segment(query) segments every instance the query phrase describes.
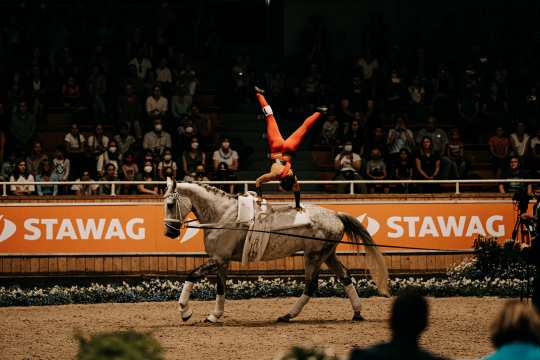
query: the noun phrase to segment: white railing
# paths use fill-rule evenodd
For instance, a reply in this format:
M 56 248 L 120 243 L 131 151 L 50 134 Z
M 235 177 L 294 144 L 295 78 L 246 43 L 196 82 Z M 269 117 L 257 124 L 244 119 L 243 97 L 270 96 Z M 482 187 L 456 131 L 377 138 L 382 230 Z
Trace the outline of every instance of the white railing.
M 460 194 L 460 184 L 491 184 L 514 183 L 540 183 L 540 179 L 465 179 L 461 180 L 299 180 L 299 184 L 328 185 L 338 185 L 345 184 L 349 185 L 349 194 L 355 194 L 355 185 L 360 184 L 368 184 L 372 185 L 383 184 L 413 184 L 417 185 L 424 184 L 454 184 L 455 190 L 455 194 Z M 44 186 L 65 185 L 111 185 L 111 191 L 110 195 L 116 196 L 116 185 L 165 185 L 167 181 L 55 181 L 11 182 L 0 182 L 2 189 L 2 196 L 7 196 L 8 186 L 13 185 L 23 186 L 26 185 L 40 185 Z M 249 185 L 255 185 L 255 180 L 240 180 L 236 181 L 201 181 L 201 183 L 213 185 L 242 185 L 245 193 L 249 190 Z M 279 181 L 271 181 L 266 184 L 279 184 Z

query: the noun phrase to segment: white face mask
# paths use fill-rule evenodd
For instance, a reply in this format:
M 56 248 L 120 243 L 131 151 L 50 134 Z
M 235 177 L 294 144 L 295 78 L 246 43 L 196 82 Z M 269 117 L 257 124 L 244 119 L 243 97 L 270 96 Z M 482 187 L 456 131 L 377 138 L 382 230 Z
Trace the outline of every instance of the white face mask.
M 156 124 L 154 128 L 155 130 L 156 131 L 160 131 L 162 130 L 162 126 L 161 124 L 157 124 L 157 126 Z
M 164 158 L 164 160 L 168 161 L 172 159 L 172 156 L 170 155 L 165 155 Z
M 197 142 L 195 142 L 191 144 L 192 149 L 198 149 L 199 145 L 199 143 Z
M 153 167 L 151 166 L 146 166 L 145 165 L 144 170 L 146 173 L 151 173 L 153 169 Z
M 346 145 L 345 144 L 344 149 L 346 152 L 351 152 L 352 150 L 352 145 Z
M 114 147 L 110 147 L 109 150 L 111 153 L 115 153 L 117 150 L 117 148 L 113 146 Z

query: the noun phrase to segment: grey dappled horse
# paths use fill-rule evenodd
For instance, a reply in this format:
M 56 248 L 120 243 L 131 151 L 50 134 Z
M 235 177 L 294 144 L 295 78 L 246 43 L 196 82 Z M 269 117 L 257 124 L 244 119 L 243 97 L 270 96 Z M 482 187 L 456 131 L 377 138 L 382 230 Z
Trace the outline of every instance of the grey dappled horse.
M 217 292 L 215 308 L 207 317 L 207 321 L 215 322 L 223 315 L 224 309 L 226 274 L 229 261 L 242 261 L 243 248 L 248 229 L 247 225 L 237 223 L 237 196 L 233 196 L 211 186 L 193 183 L 177 183 L 169 180 L 165 199 L 165 233 L 168 237 L 175 238 L 179 236 L 181 228 L 188 213 L 193 211 L 201 224 L 212 224 L 212 227 L 225 227 L 229 229 L 204 229 L 204 244 L 210 260 L 193 270 L 186 279 L 179 300 L 179 306 L 182 318 L 185 322 L 191 317 L 192 311 L 188 303 L 193 284 L 211 272 L 217 272 Z M 287 321 L 299 315 L 303 307 L 316 292 L 318 285 L 318 276 L 323 262 L 327 265 L 344 285 L 354 311 L 353 320 L 362 320 L 360 304 L 360 299 L 353 285 L 347 269 L 339 260 L 336 254 L 337 243 L 306 239 L 284 235 L 271 234 L 265 251 L 261 261 L 272 260 L 289 256 L 298 251 L 304 251 L 305 277 L 305 287 L 304 292 L 287 314 L 278 318 L 279 321 Z M 352 216 L 312 205 L 308 205 L 304 208 L 312 222 L 308 225 L 279 231 L 297 235 L 339 241 L 346 233 L 351 241 L 375 245 L 373 239 L 359 221 Z M 367 261 L 372 276 L 381 294 L 388 296 L 388 271 L 378 246 L 366 246 Z M 297 210 L 291 207 L 268 207 L 269 216 L 295 216 Z

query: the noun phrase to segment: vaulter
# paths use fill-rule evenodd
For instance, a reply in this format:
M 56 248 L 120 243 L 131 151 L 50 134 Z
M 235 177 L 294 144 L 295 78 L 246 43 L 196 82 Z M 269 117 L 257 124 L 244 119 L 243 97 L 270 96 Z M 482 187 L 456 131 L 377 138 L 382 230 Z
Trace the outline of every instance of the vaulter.
M 255 86 L 256 96 L 265 116 L 267 141 L 269 146 L 272 160 L 274 161 L 269 172 L 259 177 L 256 181 L 256 188 L 258 196 L 262 198 L 262 184 L 270 181 L 279 180 L 281 188 L 286 191 L 293 191 L 295 199 L 296 210 L 301 210 L 300 201 L 300 188 L 297 177 L 292 169 L 292 155 L 298 148 L 303 138 L 321 115 L 327 111 L 327 108 L 323 106 L 316 108 L 319 110 L 304 120 L 303 124 L 285 140 L 280 133 L 276 120 L 271 109 L 263 95 L 264 91 Z

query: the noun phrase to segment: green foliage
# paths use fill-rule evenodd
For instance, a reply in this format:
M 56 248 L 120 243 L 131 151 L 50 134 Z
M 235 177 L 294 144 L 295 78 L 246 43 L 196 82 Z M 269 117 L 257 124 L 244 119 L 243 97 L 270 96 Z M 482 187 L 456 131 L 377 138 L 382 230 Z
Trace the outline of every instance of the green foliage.
M 118 360 L 159 360 L 164 359 L 162 346 L 150 334 L 140 333 L 133 330 L 104 333 L 99 333 L 88 339 L 79 334 L 75 335 L 80 344 L 79 352 L 77 356 L 77 360 L 107 360 L 111 359 Z

